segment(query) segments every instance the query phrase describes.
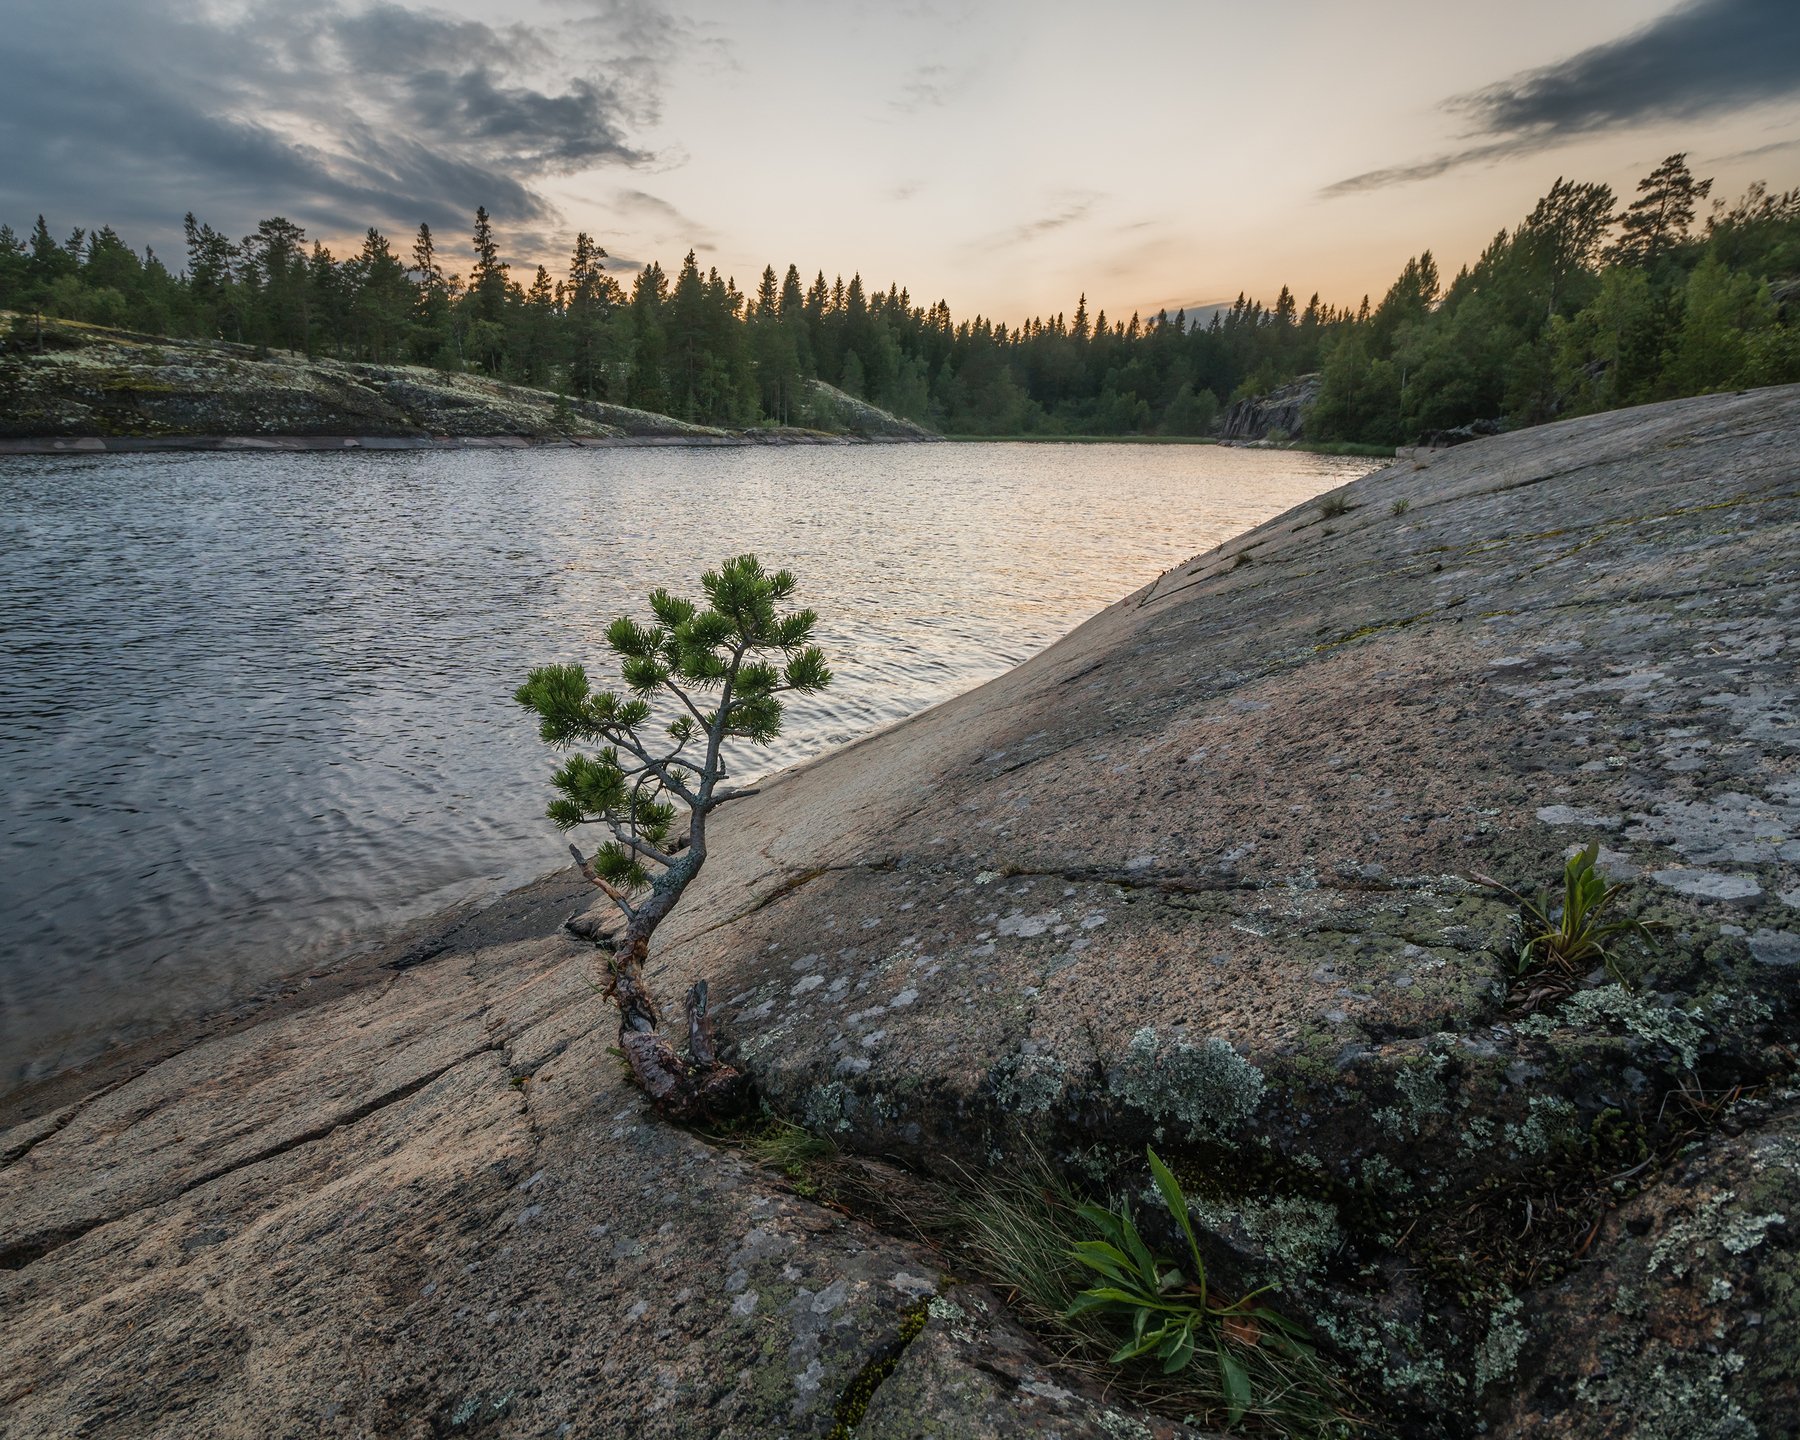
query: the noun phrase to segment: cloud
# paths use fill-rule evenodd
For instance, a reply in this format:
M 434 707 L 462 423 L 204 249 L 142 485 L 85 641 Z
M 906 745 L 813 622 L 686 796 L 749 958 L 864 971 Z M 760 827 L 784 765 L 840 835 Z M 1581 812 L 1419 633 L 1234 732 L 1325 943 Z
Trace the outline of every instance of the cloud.
M 1689 119 L 1745 108 L 1756 103 L 1800 95 L 1800 8 L 1790 0 L 1693 0 L 1625 37 L 1587 50 L 1563 62 L 1523 74 L 1454 101 L 1452 106 L 1472 116 L 1481 132 L 1497 135 L 1533 133 L 1580 134 L 1669 119 Z
M 1581 136 L 1673 120 L 1695 120 L 1738 111 L 1763 103 L 1800 98 L 1800 7 L 1791 0 L 1690 0 L 1626 36 L 1587 49 L 1558 63 L 1520 73 L 1491 86 L 1446 100 L 1444 108 L 1469 120 L 1468 144 L 1419 161 L 1376 169 L 1335 182 L 1321 192 L 1331 198 L 1431 178 L 1453 168 L 1538 151 Z
M 606 57 L 606 69 L 613 96 L 633 126 L 650 127 L 659 121 L 670 62 L 676 57 L 697 57 L 714 70 L 738 70 L 740 65 L 714 23 L 679 16 L 653 0 L 553 0 L 562 8 L 578 12 L 566 27 L 568 33 Z
M 986 55 L 977 55 L 954 67 L 935 61 L 918 64 L 902 82 L 899 94 L 889 101 L 889 108 L 900 116 L 912 117 L 926 110 L 946 107 L 964 99 L 988 71 Z
M 1097 192 L 1077 191 L 1068 193 L 1057 202 L 1055 209 L 998 233 L 986 236 L 964 247 L 971 251 L 988 252 L 997 249 L 1028 244 L 1074 224 L 1085 218 L 1103 197 Z
M 950 72 L 944 65 L 932 63 L 917 67 L 902 85 L 900 95 L 891 102 L 892 108 L 904 114 L 915 114 L 924 109 L 942 106 L 950 97 L 947 85 Z
M 1716 166 L 1737 163 L 1800 147 L 1800 134 L 1787 139 L 1720 155 L 1707 157 L 1703 163 L 1710 166 Z
M 1323 188 L 1320 193 L 1323 198 L 1336 198 L 1431 178 L 1457 167 L 1535 151 L 1546 147 L 1546 142 L 1535 136 L 1514 138 L 1442 153 L 1426 160 L 1368 171 L 1337 181 Z
M 58 213 L 66 220 L 169 235 L 187 208 L 231 232 L 275 212 L 327 233 L 356 232 L 371 224 L 404 231 L 422 220 L 457 233 L 480 203 L 512 227 L 555 218 L 538 186 L 542 180 L 606 165 L 638 166 L 648 159 L 627 133 L 646 105 L 639 80 L 610 76 L 596 51 L 569 55 L 558 34 L 521 25 L 498 27 L 386 1 L 355 6 L 333 0 L 303 8 L 262 0 L 226 12 L 164 0 L 67 0 L 58 6 L 24 6 L 8 24 L 9 80 L 0 93 L 0 148 L 9 158 L 0 178 L 0 208 Z
M 697 249 L 714 248 L 718 238 L 713 230 L 688 216 L 674 205 L 654 195 L 640 189 L 622 189 L 615 192 L 613 198 L 614 209 L 640 231 L 646 232 L 654 243 L 674 243 Z
M 891 108 L 903 115 L 915 115 L 925 110 L 943 107 L 959 98 L 974 80 L 976 72 L 973 68 L 952 69 L 939 63 L 928 63 L 916 67 L 902 84 L 900 94 L 890 102 Z

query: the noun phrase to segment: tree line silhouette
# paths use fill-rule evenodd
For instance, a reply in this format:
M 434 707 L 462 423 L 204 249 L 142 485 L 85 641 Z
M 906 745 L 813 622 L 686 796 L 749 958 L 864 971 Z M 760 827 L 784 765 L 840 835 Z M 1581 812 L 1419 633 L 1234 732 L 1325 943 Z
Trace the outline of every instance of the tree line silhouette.
M 1272 305 L 1243 296 L 1196 324 L 1184 312 L 1115 320 L 1087 308 L 1009 326 L 982 316 L 956 322 L 944 301 L 918 306 L 905 289 L 764 269 L 752 294 L 688 256 L 672 278 L 655 262 L 630 273 L 628 291 L 591 235 L 580 233 L 561 277 L 539 264 L 526 281 L 503 258 L 486 208 L 476 210 L 467 275 L 449 270 L 429 226 L 421 224 L 406 256 L 371 227 L 356 254 L 340 258 L 282 216 L 237 241 L 187 215 L 185 267 L 175 272 L 150 250 L 135 252 L 109 225 L 56 240 L 41 215 L 26 238 L 0 225 L 0 310 L 49 315 L 171 337 L 212 338 L 346 359 L 476 370 L 527 385 L 728 426 L 806 423 L 811 378 L 948 433 L 1206 436 L 1230 402 L 1317 372 L 1318 393 L 1306 416 L 1307 439 L 1389 445 L 1486 420 L 1520 424 L 1708 390 L 1800 380 L 1800 188 L 1777 194 L 1761 184 L 1695 222 L 1711 188 L 1676 154 L 1647 175 L 1622 213 L 1609 185 L 1557 180 L 1529 215 L 1445 284 L 1429 249 L 1410 261 L 1379 302 L 1340 308 L 1282 289 Z

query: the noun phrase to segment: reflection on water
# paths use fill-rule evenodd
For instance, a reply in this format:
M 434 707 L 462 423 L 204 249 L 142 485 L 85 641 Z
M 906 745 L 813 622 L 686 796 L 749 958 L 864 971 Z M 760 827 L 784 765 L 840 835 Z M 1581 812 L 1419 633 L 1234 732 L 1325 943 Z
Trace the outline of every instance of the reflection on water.
M 320 962 L 359 934 L 531 877 L 561 863 L 564 841 L 542 818 L 550 759 L 509 694 L 533 663 L 599 659 L 606 622 L 658 584 L 692 594 L 699 570 L 746 549 L 797 572 L 838 681 L 827 695 L 799 702 L 767 768 L 788 764 L 919 710 L 1000 672 L 1174 563 L 1367 468 L 1367 463 L 1211 447 L 948 445 L 849 448 L 123 456 L 0 460 L 0 757 L 7 795 L 0 835 L 0 1085 Z

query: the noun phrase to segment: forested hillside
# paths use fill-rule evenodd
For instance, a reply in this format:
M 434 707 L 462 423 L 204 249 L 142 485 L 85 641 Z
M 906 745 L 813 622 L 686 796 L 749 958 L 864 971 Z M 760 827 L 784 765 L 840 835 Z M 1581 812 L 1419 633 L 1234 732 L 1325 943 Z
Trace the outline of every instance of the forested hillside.
M 620 284 L 592 236 L 579 234 L 564 273 L 513 271 L 485 210 L 476 212 L 469 274 L 451 273 L 428 226 L 421 225 L 407 255 L 371 228 L 357 254 L 340 259 L 284 217 L 265 220 L 239 242 L 188 215 L 183 268 L 131 248 L 110 226 L 57 238 L 41 216 L 27 238 L 0 226 L 0 309 L 17 313 L 10 344 L 30 346 L 34 315 L 51 315 L 159 335 L 221 339 L 336 359 L 427 364 L 726 427 L 793 422 L 813 377 L 897 414 L 954 434 L 1206 435 L 1233 397 L 1261 393 L 1298 375 L 1322 372 L 1321 393 L 1304 421 L 1308 439 L 1393 444 L 1486 420 L 1511 426 L 1709 390 L 1800 380 L 1800 188 L 1774 194 L 1759 184 L 1735 204 L 1709 199 L 1711 186 L 1675 155 L 1646 177 L 1622 212 L 1610 186 L 1557 180 L 1535 209 L 1447 283 L 1431 250 L 1410 261 L 1379 303 L 1337 306 L 1283 288 L 1272 304 L 1244 297 L 1198 326 L 1184 314 L 1111 318 L 1080 300 L 1072 312 L 1010 326 L 982 316 L 956 322 L 944 302 L 919 306 L 905 289 L 765 268 L 752 294 L 688 256 L 672 278 L 653 262 Z

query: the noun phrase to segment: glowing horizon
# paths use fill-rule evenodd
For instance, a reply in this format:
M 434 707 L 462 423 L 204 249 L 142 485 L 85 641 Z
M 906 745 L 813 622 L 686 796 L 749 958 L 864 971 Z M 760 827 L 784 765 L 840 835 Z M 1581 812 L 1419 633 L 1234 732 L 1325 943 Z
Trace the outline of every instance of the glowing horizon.
M 820 0 L 698 0 L 680 9 L 648 0 L 525 0 L 500 27 L 472 0 L 439 5 L 333 0 L 300 16 L 264 0 L 234 0 L 192 15 L 163 0 L 73 0 L 20 13 L 11 29 L 21 83 L 0 101 L 0 135 L 17 161 L 0 180 L 0 218 L 22 230 L 42 210 L 58 234 L 106 223 L 179 266 L 182 210 L 235 237 L 280 213 L 343 256 L 373 224 L 404 254 L 422 219 L 460 270 L 476 205 L 486 205 L 515 278 L 527 283 L 539 262 L 560 278 L 577 230 L 589 231 L 623 272 L 655 259 L 672 273 L 688 250 L 751 293 L 764 266 L 906 288 L 914 303 L 1007 322 L 1073 312 L 1079 296 L 1113 320 L 1293 293 L 1343 307 L 1379 298 L 1408 257 L 1430 248 L 1451 276 L 1561 177 L 1608 182 L 1623 200 L 1664 156 L 1681 150 L 1727 201 L 1753 180 L 1800 184 L 1800 66 L 1800 10 L 1776 0 L 1595 0 L 1581 7 L 1523 0 L 1508 14 L 1444 14 L 1422 0 L 1393 0 L 1357 10 L 1284 0 L 1258 9 L 1126 0 L 1100 28 L 1071 4 L 828 6 Z

